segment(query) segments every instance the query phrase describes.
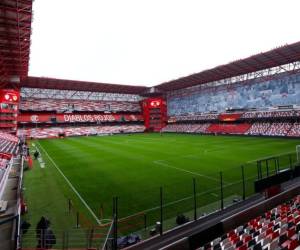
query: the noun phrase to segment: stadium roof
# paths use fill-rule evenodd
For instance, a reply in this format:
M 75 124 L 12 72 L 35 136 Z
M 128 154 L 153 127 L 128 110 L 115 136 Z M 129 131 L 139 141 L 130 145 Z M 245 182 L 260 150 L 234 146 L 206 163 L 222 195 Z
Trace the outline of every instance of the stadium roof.
M 300 42 L 296 42 L 296 43 L 280 47 L 266 52 L 251 56 L 247 58 L 239 60 L 223 65 L 194 74 L 154 86 L 158 89 L 162 91 L 167 91 L 179 89 L 224 79 L 253 72 L 274 67 L 294 62 L 300 60 Z
M 80 81 L 58 79 L 52 78 L 32 77 L 28 77 L 23 81 L 21 83 L 21 87 L 40 88 L 54 89 L 67 90 L 90 91 L 95 92 L 118 93 L 133 94 L 140 94 L 149 88 L 142 86 L 120 85 L 116 84 L 100 83 Z
M 32 0 L 0 0 L 0 88 L 9 83 L 13 87 L 51 88 L 69 90 L 76 90 L 100 92 L 109 92 L 135 94 L 159 93 L 193 86 L 257 71 L 297 61 L 300 61 L 300 42 L 280 47 L 266 52 L 251 56 L 245 59 L 239 60 L 191 75 L 157 85 L 152 88 L 141 86 L 122 85 L 57 79 L 36 77 L 28 77 L 29 52 L 30 46 L 31 27 L 32 15 Z
M 158 93 L 184 88 L 215 81 L 231 77 L 253 72 L 294 62 L 300 60 L 300 42 L 298 42 L 293 44 L 287 45 L 262 53 L 255 55 L 223 65 L 191 75 L 174 80 L 155 86 L 155 92 Z M 55 79 L 51 78 L 29 77 L 21 82 L 21 87 L 44 88 L 57 89 L 90 91 L 101 92 L 137 94 L 147 94 L 151 88 L 143 86 L 120 85 L 114 84 L 100 83 L 79 81 Z
M 1 0 L 0 3 L 0 81 L 1 85 L 13 82 L 17 83 L 23 78 L 27 77 L 28 71 L 31 29 L 32 9 L 32 0 Z

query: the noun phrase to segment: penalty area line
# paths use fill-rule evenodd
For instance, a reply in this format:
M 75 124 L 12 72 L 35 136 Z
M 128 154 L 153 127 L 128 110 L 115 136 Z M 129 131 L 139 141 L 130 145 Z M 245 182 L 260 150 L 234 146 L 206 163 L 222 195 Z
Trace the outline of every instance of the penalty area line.
M 281 154 L 265 156 L 261 158 L 256 159 L 245 162 L 248 163 L 256 163 L 258 161 L 266 160 L 272 158 L 274 158 L 282 156 L 293 153 L 295 153 L 295 151 L 289 151 L 287 152 L 281 153 Z
M 195 172 L 194 172 L 184 169 L 176 167 L 167 163 L 166 164 L 164 160 L 157 160 L 152 162 L 154 163 L 154 164 L 169 168 L 173 169 L 190 174 L 198 176 L 215 181 L 216 182 L 220 182 L 220 179 L 215 178 L 210 176 L 205 175 Z M 223 182 L 224 184 L 228 184 L 229 183 Z
M 61 175 L 65 180 L 70 187 L 78 197 L 83 204 L 88 210 L 94 219 L 96 220 L 97 224 L 101 225 L 101 221 L 100 221 L 92 210 L 79 193 L 68 179 L 63 173 L 58 166 L 50 156 L 45 149 L 41 146 L 39 142 L 37 142 L 37 143 L 47 156 L 49 160 L 53 163 L 54 166 Z

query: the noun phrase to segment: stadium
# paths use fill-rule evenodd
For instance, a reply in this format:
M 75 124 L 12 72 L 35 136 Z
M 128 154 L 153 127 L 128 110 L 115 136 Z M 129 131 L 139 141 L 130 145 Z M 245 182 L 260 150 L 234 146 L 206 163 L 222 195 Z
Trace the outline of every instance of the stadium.
M 166 249 L 237 250 L 284 249 L 291 250 L 300 249 L 300 42 L 292 43 L 190 75 L 158 84 L 151 87 L 29 76 L 29 59 L 31 44 L 32 0 L 2 0 L 0 4 L 0 111 L 0 250 L 67 249 L 73 250 L 124 249 Z

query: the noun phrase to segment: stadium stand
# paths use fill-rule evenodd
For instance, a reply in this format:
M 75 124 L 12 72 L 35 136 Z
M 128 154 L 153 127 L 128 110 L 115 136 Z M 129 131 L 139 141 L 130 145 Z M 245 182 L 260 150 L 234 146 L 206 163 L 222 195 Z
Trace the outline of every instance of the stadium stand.
M 291 128 L 292 126 L 292 124 L 287 122 L 282 122 L 278 123 L 273 123 L 264 134 L 266 135 L 275 136 L 286 136 Z
M 181 124 L 173 123 L 168 125 L 162 129 L 162 132 L 168 132 L 191 133 L 203 133 L 210 134 L 208 133 L 227 134 L 251 135 L 274 136 L 279 136 L 300 137 L 300 123 L 298 122 L 294 123 L 290 122 L 255 122 L 252 124 L 248 123 L 236 124 L 230 123 L 232 124 L 213 124 L 209 123 L 199 124 Z
M 288 136 L 295 137 L 300 137 L 300 123 L 298 122 L 296 122 L 296 124 L 295 122 L 288 133 Z
M 257 117 L 257 112 L 255 111 L 253 112 L 246 112 L 242 114 L 241 118 L 248 119 L 253 119 Z
M 250 128 L 247 132 L 247 134 L 252 135 L 265 135 L 267 131 L 271 124 L 267 122 L 255 122 Z
M 171 115 L 170 119 L 175 119 L 177 121 L 201 121 L 210 120 L 214 120 L 218 119 L 218 114 L 208 114 L 202 113 L 204 114 L 187 115 L 174 116 L 172 117 Z
M 270 118 L 287 117 L 294 117 L 296 115 L 294 111 L 292 110 L 288 110 L 290 111 L 275 111 L 261 112 L 257 112 L 257 116 L 255 117 L 260 118 Z
M 102 112 L 100 111 L 124 112 L 141 112 L 140 106 L 138 102 L 114 101 L 97 101 L 75 100 L 48 99 L 25 98 L 22 98 L 19 109 L 22 111 L 54 111 L 58 113 L 70 112 L 89 111 L 87 112 L 96 111 Z
M 262 83 L 255 80 L 250 80 L 246 85 L 237 83 L 232 85 L 230 89 L 228 89 L 223 85 L 212 87 L 210 85 L 204 86 L 206 84 L 178 90 L 168 93 L 167 99 L 168 103 L 168 114 L 171 116 L 175 116 L 191 113 L 204 113 L 214 111 L 219 113 L 224 112 L 227 108 L 232 107 L 239 109 L 246 109 L 255 108 L 259 109 L 263 108 L 287 105 L 295 103 L 300 99 L 300 90 L 297 84 L 294 83 L 300 81 L 300 73 L 291 75 L 283 74 L 279 82 L 276 80 L 266 81 Z M 285 112 L 281 115 L 288 115 L 290 114 Z M 265 113 L 264 116 L 273 114 Z
M 0 132 L 0 191 L 2 191 L 5 185 L 5 181 L 4 177 L 8 175 L 8 165 L 12 157 L 18 153 L 19 152 L 18 147 L 18 143 L 19 139 L 15 136 L 6 133 Z M 1 201 L 1 197 L 0 195 L 0 199 Z
M 189 133 L 204 133 L 209 125 L 210 124 L 170 124 L 168 125 L 162 129 L 162 132 L 172 132 Z
M 217 249 L 227 250 L 228 249 L 236 249 L 240 250 L 253 249 L 257 250 L 262 249 L 274 250 L 277 249 L 282 249 L 295 250 L 300 244 L 300 197 L 299 195 L 282 204 L 277 206 L 272 209 L 242 225 L 239 226 L 220 237 L 219 237 L 199 248 L 200 250 Z
M 1 153 L 16 154 L 18 150 L 17 146 L 18 140 L 19 139 L 15 136 L 8 134 L 0 132 L 0 151 Z
M 210 133 L 214 133 L 229 134 L 245 134 L 251 126 L 251 124 L 245 123 L 241 124 L 213 124 L 208 127 L 206 131 Z
M 95 135 L 113 134 L 126 133 L 139 133 L 144 131 L 145 127 L 142 125 L 116 125 L 114 126 L 93 126 L 71 127 L 61 127 L 35 128 L 31 128 L 19 129 L 18 134 L 20 136 L 24 136 L 27 138 L 56 138 L 62 136 L 72 136 Z

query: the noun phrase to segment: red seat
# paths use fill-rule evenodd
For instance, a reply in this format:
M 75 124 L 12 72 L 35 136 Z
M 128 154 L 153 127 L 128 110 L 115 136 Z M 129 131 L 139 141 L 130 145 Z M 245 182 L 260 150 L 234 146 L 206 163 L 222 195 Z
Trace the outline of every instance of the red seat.
M 295 228 L 294 227 L 290 229 L 288 229 L 287 234 L 288 238 L 291 238 L 294 234 L 295 236 Z
M 289 242 L 291 243 L 288 244 L 288 248 L 289 250 L 293 250 L 299 246 L 299 244 L 297 240 L 293 240 Z
M 278 236 L 279 238 L 279 230 L 278 230 L 274 232 L 273 232 L 271 236 L 271 238 L 272 240 L 277 238 Z
M 266 234 L 265 235 L 267 236 L 273 233 L 273 229 L 272 228 L 268 228 L 266 231 Z
M 232 243 L 232 244 L 236 244 L 239 240 L 239 237 L 235 237 L 235 238 L 230 239 Z
M 243 245 L 236 249 L 239 250 L 247 250 L 247 246 L 245 244 Z
M 245 236 L 245 238 L 243 240 L 244 243 L 246 243 L 250 241 L 251 239 L 252 241 L 252 237 L 249 235 Z

